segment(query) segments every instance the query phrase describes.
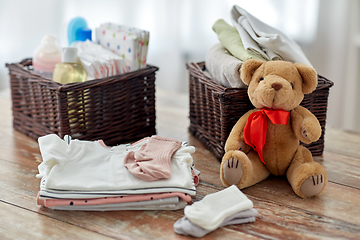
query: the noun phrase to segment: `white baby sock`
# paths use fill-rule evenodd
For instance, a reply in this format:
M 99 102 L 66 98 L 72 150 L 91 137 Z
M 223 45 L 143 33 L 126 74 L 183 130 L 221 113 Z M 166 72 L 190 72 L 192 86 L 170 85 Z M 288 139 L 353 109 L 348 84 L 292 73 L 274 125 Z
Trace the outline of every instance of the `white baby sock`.
M 195 237 L 202 237 L 211 232 L 211 231 L 202 228 L 192 223 L 188 218 L 184 217 L 175 222 L 174 227 L 174 231 L 179 234 L 185 235 L 189 235 Z M 219 227 L 224 226 L 235 224 L 241 224 L 245 223 L 254 222 L 255 218 L 258 214 L 256 210 L 252 208 L 253 209 L 246 210 L 242 212 L 236 213 L 224 219 L 224 220 L 220 225 Z
M 190 206 L 186 206 L 184 210 L 185 215 L 192 223 L 197 225 L 202 228 L 211 231 L 219 227 L 224 220 L 226 218 L 236 213 L 241 212 L 245 210 L 253 208 L 253 203 L 234 185 L 233 185 L 223 190 L 206 196 L 200 201 L 196 202 Z

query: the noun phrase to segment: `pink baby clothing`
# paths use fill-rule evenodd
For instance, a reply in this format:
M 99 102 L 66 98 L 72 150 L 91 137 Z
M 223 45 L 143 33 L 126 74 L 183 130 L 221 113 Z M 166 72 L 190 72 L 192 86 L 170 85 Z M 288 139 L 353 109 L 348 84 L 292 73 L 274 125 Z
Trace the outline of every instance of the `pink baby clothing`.
M 110 211 L 133 210 L 176 210 L 184 208 L 188 203 L 176 197 L 167 198 L 154 200 L 135 202 L 129 202 L 109 204 L 97 205 L 60 205 L 51 207 L 50 209 L 57 210 L 83 211 Z
M 190 202 L 192 197 L 188 194 L 180 192 L 172 192 L 170 193 L 164 193 L 144 194 L 124 196 L 110 197 L 99 198 L 89 199 L 40 199 L 38 194 L 37 201 L 38 205 L 42 205 L 46 207 L 50 207 L 62 205 L 77 205 L 81 206 L 86 205 L 101 205 L 117 203 L 132 202 L 144 201 L 148 201 L 167 198 L 174 197 L 178 197 L 186 202 Z
M 194 183 L 196 187 L 198 185 L 200 181 L 199 176 L 200 172 L 196 170 L 196 171 L 193 169 L 191 169 L 192 174 Z
M 164 137 L 156 136 L 152 136 L 149 140 L 149 142 L 145 144 L 136 152 L 132 151 L 127 154 L 124 161 L 125 166 L 132 174 L 141 179 L 147 181 L 154 181 L 162 179 L 167 179 L 171 177 L 171 166 L 170 161 L 173 154 L 180 148 L 182 143 L 176 140 Z

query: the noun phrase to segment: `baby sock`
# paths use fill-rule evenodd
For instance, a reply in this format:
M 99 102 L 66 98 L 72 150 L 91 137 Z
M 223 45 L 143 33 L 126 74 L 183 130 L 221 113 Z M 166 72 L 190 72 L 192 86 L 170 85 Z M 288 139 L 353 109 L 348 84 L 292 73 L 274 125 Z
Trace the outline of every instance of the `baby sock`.
M 202 237 L 211 232 L 210 230 L 207 230 L 200 227 L 195 224 L 193 224 L 190 220 L 185 217 L 184 217 L 175 222 L 174 227 L 174 231 L 179 234 L 185 235 L 189 235 L 195 237 Z M 241 224 L 255 221 L 255 217 L 256 215 L 257 217 L 258 213 L 254 208 L 247 210 L 242 212 L 236 213 L 224 219 L 224 220 L 220 225 L 219 227 L 224 226 L 235 224 Z
M 223 190 L 206 196 L 200 201 L 196 202 L 190 206 L 186 206 L 184 210 L 185 216 L 193 223 L 207 230 L 211 231 L 219 227 L 224 220 L 226 218 L 236 213 L 241 212 L 245 210 L 253 208 L 253 203 L 234 185 L 233 185 Z
M 152 136 L 147 143 L 142 146 L 139 151 L 135 152 L 129 152 L 125 158 L 124 162 L 127 169 L 134 175 L 146 181 L 153 181 L 161 179 L 165 179 L 170 178 L 171 174 L 171 157 L 175 151 L 181 147 L 181 142 L 173 139 L 157 136 Z

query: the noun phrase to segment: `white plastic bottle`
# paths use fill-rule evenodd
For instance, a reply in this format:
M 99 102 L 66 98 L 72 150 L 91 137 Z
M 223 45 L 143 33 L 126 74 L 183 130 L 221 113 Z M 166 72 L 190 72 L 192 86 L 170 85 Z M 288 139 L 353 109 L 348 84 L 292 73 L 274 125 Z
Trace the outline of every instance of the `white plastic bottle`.
M 55 81 L 63 84 L 75 82 L 83 82 L 87 80 L 87 74 L 82 65 L 78 62 L 77 49 L 78 48 L 70 47 L 64 47 L 62 53 L 62 62 L 55 65 L 55 68 L 53 74 L 53 80 Z
M 52 79 L 53 71 L 56 64 L 61 62 L 61 50 L 60 48 L 56 37 L 52 35 L 47 35 L 42 38 L 41 44 L 35 51 L 33 57 L 33 63 L 34 71 L 39 74 L 43 75 L 44 77 Z

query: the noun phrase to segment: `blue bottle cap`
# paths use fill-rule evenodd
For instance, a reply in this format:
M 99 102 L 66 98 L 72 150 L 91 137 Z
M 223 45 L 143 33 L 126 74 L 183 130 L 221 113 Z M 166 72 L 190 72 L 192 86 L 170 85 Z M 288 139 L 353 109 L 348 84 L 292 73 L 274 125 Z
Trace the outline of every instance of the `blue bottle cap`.
M 71 43 L 77 40 L 77 31 L 80 29 L 87 28 L 87 23 L 85 19 L 80 17 L 75 17 L 77 18 L 72 19 L 69 24 L 68 27 L 67 32 L 69 45 L 73 44 Z
M 92 38 L 92 30 L 88 28 L 80 28 L 82 29 L 78 29 L 78 31 L 76 33 L 77 37 L 76 35 L 76 40 L 79 41 L 86 41 L 88 38 L 91 42 Z

